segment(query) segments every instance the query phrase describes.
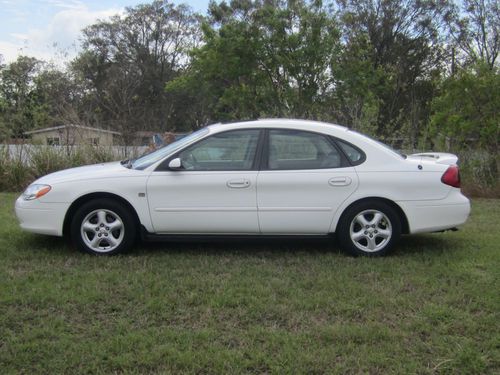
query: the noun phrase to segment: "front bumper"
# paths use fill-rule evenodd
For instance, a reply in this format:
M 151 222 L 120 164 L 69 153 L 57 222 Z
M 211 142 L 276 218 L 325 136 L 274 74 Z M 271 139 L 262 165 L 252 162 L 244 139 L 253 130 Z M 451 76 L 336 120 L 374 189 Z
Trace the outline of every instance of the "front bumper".
M 65 215 L 69 206 L 69 203 L 45 203 L 38 200 L 26 201 L 21 196 L 16 200 L 15 207 L 15 212 L 22 229 L 34 233 L 58 236 L 63 236 L 63 226 Z

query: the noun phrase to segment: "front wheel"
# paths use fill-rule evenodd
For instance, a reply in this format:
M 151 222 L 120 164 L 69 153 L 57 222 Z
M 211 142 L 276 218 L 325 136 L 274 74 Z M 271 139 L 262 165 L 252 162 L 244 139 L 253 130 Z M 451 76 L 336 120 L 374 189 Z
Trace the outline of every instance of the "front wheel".
M 117 202 L 104 199 L 97 199 L 86 203 L 77 210 L 71 224 L 71 237 L 77 247 L 81 250 L 88 253 L 98 255 L 111 255 L 129 250 L 134 244 L 136 237 L 136 232 L 134 223 L 134 219 L 129 210 Z
M 394 245 L 398 241 L 401 234 L 401 221 L 396 211 L 389 205 L 383 202 L 375 201 L 371 202 L 367 201 L 356 204 L 346 210 L 340 220 L 337 230 L 337 234 L 341 247 L 353 255 L 357 255 L 378 256 L 386 254 Z

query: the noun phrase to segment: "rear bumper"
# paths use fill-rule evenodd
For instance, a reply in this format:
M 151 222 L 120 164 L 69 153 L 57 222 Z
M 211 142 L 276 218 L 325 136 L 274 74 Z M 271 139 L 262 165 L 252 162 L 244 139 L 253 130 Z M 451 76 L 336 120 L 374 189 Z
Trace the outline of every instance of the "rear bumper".
M 34 233 L 58 236 L 63 236 L 63 226 L 65 214 L 70 204 L 64 203 L 42 203 L 38 200 L 26 201 L 20 196 L 15 203 L 15 212 L 20 225 L 22 229 Z
M 444 200 L 420 201 L 403 201 L 397 202 L 406 214 L 408 221 L 410 233 L 434 232 L 453 228 L 463 224 L 467 221 L 470 213 L 470 201 L 466 197 L 462 195 L 458 189 L 454 189 Z

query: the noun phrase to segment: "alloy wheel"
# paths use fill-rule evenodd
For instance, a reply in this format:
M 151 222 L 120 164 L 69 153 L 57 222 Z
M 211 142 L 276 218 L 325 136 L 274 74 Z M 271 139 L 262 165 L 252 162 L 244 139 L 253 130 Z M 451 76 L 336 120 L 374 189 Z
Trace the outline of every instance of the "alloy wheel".
M 361 212 L 355 216 L 350 225 L 350 237 L 354 245 L 359 249 L 365 252 L 376 252 L 382 250 L 389 242 L 392 236 L 392 226 L 390 221 L 386 214 L 378 210 L 370 209 Z
M 97 209 L 86 215 L 82 222 L 80 230 L 82 239 L 89 248 L 96 252 L 104 253 L 112 251 L 120 245 L 124 237 L 124 227 L 123 220 L 113 211 L 105 209 Z

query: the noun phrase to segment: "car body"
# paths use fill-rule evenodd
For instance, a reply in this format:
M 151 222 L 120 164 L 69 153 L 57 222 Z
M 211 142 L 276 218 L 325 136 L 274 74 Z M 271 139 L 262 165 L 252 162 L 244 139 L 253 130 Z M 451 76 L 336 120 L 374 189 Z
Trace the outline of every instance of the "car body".
M 31 232 L 57 236 L 70 235 L 81 250 L 98 254 L 112 254 L 130 248 L 139 234 L 148 237 L 171 236 L 324 236 L 337 234 L 341 246 L 353 254 L 383 255 L 395 244 L 401 234 L 439 231 L 454 228 L 467 220 L 470 210 L 469 200 L 461 194 L 457 158 L 452 154 L 433 153 L 405 156 L 370 138 L 341 126 L 306 120 L 270 119 L 208 126 L 174 143 L 135 160 L 86 166 L 56 172 L 37 179 L 16 201 L 15 209 L 22 228 Z

